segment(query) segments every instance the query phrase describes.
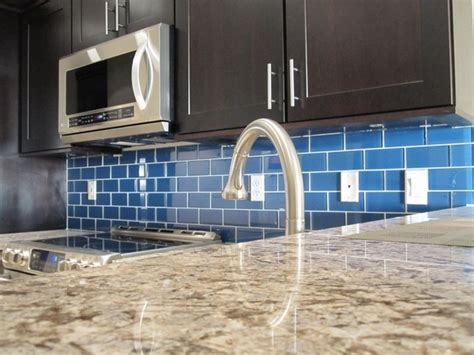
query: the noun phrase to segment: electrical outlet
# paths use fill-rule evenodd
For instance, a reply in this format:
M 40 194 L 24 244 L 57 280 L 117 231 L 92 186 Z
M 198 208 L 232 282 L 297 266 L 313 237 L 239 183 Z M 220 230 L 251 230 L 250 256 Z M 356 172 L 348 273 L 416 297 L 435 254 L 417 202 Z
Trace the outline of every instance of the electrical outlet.
M 88 180 L 87 182 L 88 200 L 92 200 L 95 201 L 97 196 L 97 185 L 95 180 Z
M 251 183 L 250 198 L 251 201 L 264 201 L 265 190 L 264 175 L 262 174 L 255 174 L 250 176 Z
M 405 170 L 405 203 L 408 205 L 428 205 L 428 169 L 412 169 L 410 170 Z
M 359 202 L 359 173 L 352 171 L 342 171 L 341 174 L 341 180 L 340 178 L 341 184 L 340 188 L 341 194 L 341 202 Z

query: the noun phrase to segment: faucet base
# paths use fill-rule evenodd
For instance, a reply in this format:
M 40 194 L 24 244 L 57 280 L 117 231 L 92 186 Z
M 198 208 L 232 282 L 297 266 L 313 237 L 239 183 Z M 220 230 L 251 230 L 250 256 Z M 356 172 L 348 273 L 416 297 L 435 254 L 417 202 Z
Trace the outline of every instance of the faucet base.
M 301 233 L 305 233 L 305 220 L 303 219 L 288 219 L 287 217 L 286 222 L 286 233 L 289 235 Z

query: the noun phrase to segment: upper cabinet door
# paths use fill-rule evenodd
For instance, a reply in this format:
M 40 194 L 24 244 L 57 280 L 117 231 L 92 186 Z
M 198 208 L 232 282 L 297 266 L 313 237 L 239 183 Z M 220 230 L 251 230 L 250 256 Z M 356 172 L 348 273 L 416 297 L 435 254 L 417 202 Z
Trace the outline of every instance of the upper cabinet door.
M 174 25 L 174 0 L 129 0 L 128 5 L 126 31 L 129 33 L 160 23 L 165 23 L 170 25 Z
M 199 132 L 241 127 L 258 118 L 265 117 L 279 121 L 283 121 L 282 98 L 282 74 L 284 50 L 283 37 L 283 1 L 265 0 L 177 0 L 176 8 L 177 72 L 177 129 L 179 133 Z
M 52 0 L 25 15 L 22 20 L 22 69 L 21 100 L 21 153 L 44 151 L 67 147 L 61 141 L 58 132 L 58 62 L 61 57 L 71 53 L 71 35 L 70 0 Z
M 289 122 L 321 118 L 376 113 L 448 105 L 452 105 L 451 77 L 449 0 L 286 0 L 287 37 L 288 99 L 287 104 Z

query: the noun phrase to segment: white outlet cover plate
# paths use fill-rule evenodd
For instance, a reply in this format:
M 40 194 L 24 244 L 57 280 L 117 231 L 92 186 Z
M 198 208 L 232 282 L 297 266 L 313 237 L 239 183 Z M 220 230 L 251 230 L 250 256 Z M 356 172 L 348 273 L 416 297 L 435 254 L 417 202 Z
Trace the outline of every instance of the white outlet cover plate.
M 88 180 L 87 182 L 88 196 L 88 200 L 92 200 L 94 201 L 96 200 L 97 192 L 97 188 L 96 181 L 94 180 Z
M 359 172 L 355 171 L 342 171 L 341 174 L 341 178 L 340 180 L 341 184 L 340 188 L 341 194 L 341 202 L 359 202 Z
M 262 174 L 254 174 L 250 176 L 250 200 L 253 201 L 264 201 L 265 191 L 265 184 L 264 175 Z
M 405 203 L 408 205 L 428 205 L 428 192 L 429 178 L 427 169 L 410 169 L 405 171 Z

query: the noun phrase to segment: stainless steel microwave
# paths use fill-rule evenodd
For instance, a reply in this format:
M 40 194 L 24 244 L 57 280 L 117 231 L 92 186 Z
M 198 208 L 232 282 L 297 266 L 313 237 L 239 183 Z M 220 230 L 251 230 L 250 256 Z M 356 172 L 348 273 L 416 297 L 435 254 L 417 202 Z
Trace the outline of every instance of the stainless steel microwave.
M 59 64 L 59 133 L 64 143 L 110 142 L 124 140 L 132 140 L 136 137 L 147 137 L 165 135 L 169 132 L 173 112 L 172 101 L 172 86 L 171 27 L 166 24 L 160 24 L 108 41 L 60 59 Z

